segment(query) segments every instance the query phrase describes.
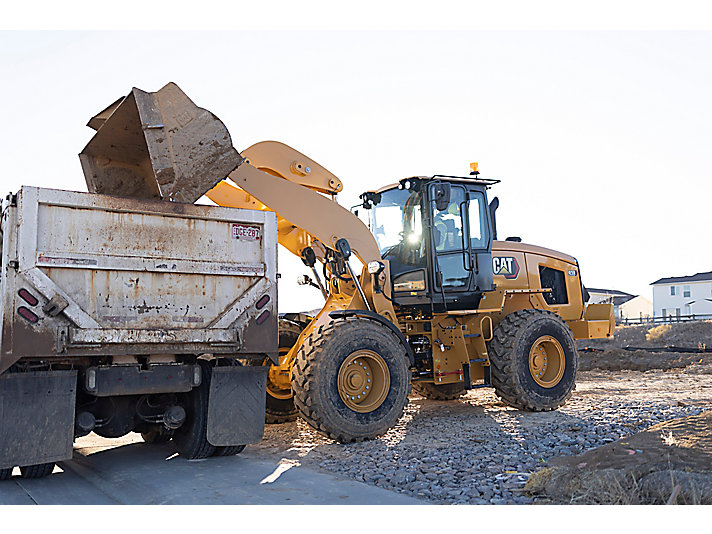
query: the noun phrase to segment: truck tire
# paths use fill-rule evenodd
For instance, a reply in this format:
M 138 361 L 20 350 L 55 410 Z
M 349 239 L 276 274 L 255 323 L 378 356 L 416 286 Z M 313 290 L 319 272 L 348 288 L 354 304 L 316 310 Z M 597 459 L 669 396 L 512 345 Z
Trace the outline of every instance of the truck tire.
M 12 477 L 13 468 L 2 468 L 4 469 L 0 469 L 0 481 L 7 480 L 8 480 Z
M 206 458 L 214 454 L 216 448 L 207 441 L 207 425 L 208 403 L 212 366 L 208 361 L 198 360 L 202 373 L 202 381 L 200 386 L 194 388 L 183 396 L 183 406 L 186 412 L 186 419 L 182 426 L 173 433 L 173 441 L 180 455 L 187 459 L 197 459 Z
M 233 446 L 219 446 L 215 447 L 215 451 L 213 455 L 217 457 L 224 456 L 231 456 L 236 455 L 240 453 L 245 449 L 245 445 L 237 445 Z
M 381 435 L 394 425 L 402 415 L 410 392 L 410 371 L 405 349 L 392 331 L 375 321 L 357 316 L 333 320 L 317 328 L 304 340 L 294 363 L 292 385 L 295 403 L 300 415 L 316 430 L 340 442 L 360 441 Z
M 297 419 L 298 413 L 294 403 L 293 393 L 291 389 L 287 390 L 282 389 L 271 383 L 268 375 L 265 416 L 265 422 L 268 424 L 273 424 L 293 421 Z M 278 324 L 279 332 L 279 350 L 280 356 L 288 352 L 296 342 L 302 331 L 302 327 L 291 321 L 281 319 Z M 263 365 L 271 365 L 271 361 L 268 357 Z
M 572 332 L 563 320 L 557 314 L 542 310 L 526 309 L 509 314 L 498 324 L 488 348 L 491 367 L 492 384 L 497 395 L 509 405 L 522 410 L 533 411 L 548 411 L 558 408 L 566 402 L 575 388 L 575 380 L 578 364 L 578 356 Z
M 466 391 L 463 383 L 452 383 L 440 385 L 436 385 L 430 382 L 412 382 L 412 388 L 413 392 L 426 398 L 432 400 L 446 400 L 444 401 L 454 400 L 460 398 Z
M 153 429 L 145 432 L 141 432 L 141 435 L 144 442 L 148 444 L 156 444 L 165 443 L 171 440 L 173 435 L 173 431 L 164 431 L 157 429 Z
M 55 464 L 53 461 L 48 463 L 39 464 L 28 466 L 20 466 L 21 477 L 29 479 L 33 479 L 45 477 L 49 475 L 53 472 Z

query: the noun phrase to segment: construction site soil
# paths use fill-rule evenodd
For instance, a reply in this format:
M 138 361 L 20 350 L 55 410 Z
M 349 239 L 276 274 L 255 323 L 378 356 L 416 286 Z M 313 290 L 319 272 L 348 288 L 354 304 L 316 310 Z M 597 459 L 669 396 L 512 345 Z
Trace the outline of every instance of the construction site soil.
M 653 327 L 645 326 L 618 327 L 614 339 L 579 342 L 580 367 L 575 394 L 565 406 L 554 412 L 529 413 L 510 408 L 500 401 L 492 390 L 472 390 L 457 401 L 432 401 L 412 394 L 404 415 L 397 425 L 379 439 L 353 444 L 338 444 L 316 433 L 302 421 L 267 426 L 264 440 L 251 448 L 269 455 L 280 454 L 286 464 L 301 464 L 422 499 L 427 502 L 446 504 L 516 504 L 549 503 L 653 504 L 669 502 L 712 505 L 712 410 L 712 373 L 712 352 L 666 352 L 671 345 L 685 351 L 712 348 L 712 322 L 697 322 Z M 631 345 L 640 350 L 624 350 Z

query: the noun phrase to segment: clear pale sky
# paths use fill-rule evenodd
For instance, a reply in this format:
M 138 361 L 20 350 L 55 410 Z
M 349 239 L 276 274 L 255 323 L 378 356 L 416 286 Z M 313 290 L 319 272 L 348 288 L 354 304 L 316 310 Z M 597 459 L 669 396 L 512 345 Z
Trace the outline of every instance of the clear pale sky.
M 470 161 L 479 161 L 482 176 L 503 180 L 489 194 L 499 196 L 498 227 L 501 238 L 512 235 L 578 257 L 585 285 L 626 291 L 653 299 L 649 284 L 659 278 L 712 270 L 712 253 L 709 248 L 712 127 L 712 32 L 527 31 L 425 32 L 291 32 L 241 31 L 237 32 L 0 32 L 0 100 L 2 169 L 0 183 L 3 194 L 24 184 L 83 191 L 86 187 L 77 155 L 93 135 L 86 120 L 135 86 L 152 92 L 173 80 L 200 106 L 211 110 L 225 122 L 238 150 L 264 139 L 281 140 L 313 158 L 344 180 L 340 204 L 351 207 L 361 192 L 412 175 L 467 174 Z M 295 285 L 296 276 L 308 271 L 286 252 L 280 254 L 280 312 L 312 309 L 322 305 L 318 290 Z

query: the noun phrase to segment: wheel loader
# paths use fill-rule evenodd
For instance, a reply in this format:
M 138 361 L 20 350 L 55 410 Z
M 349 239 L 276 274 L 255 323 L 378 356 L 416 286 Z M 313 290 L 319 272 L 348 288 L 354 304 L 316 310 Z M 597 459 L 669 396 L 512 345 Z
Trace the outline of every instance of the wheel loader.
M 98 131 L 81 156 L 90 192 L 194 203 L 203 192 L 218 205 L 276 212 L 279 243 L 309 266 L 315 279 L 307 281 L 321 289 L 326 303 L 315 317 L 293 316 L 281 320 L 279 364 L 268 364 L 267 421 L 285 421 L 298 415 L 323 434 L 345 443 L 382 435 L 399 420 L 412 390 L 430 399 L 454 399 L 474 388 L 491 387 L 509 406 L 532 411 L 552 410 L 564 404 L 574 391 L 578 359 L 574 340 L 612 336 L 614 328 L 613 307 L 607 304 L 589 304 L 576 258 L 513 238 L 498 240 L 496 222 L 497 197 L 489 201 L 487 192 L 499 181 L 481 177 L 476 163 L 466 176 L 413 176 L 362 195 L 358 214 L 339 205 L 335 199 L 344 187 L 340 179 L 313 160 L 283 143 L 266 140 L 237 153 L 226 127 L 216 116 L 210 125 L 191 126 L 190 118 L 197 106 L 172 82 L 153 94 L 135 89 L 89 121 Z

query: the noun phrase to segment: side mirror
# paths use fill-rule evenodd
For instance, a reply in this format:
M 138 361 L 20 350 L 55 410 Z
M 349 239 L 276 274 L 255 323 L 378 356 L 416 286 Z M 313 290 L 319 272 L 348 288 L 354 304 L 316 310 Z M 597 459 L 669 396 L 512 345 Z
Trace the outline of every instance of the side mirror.
M 494 197 L 489 204 L 489 210 L 490 218 L 492 226 L 493 240 L 497 240 L 497 233 L 496 220 L 495 213 L 499 206 L 499 201 L 498 197 Z
M 433 196 L 432 200 L 434 200 L 438 211 L 444 211 L 448 208 L 450 201 L 451 191 L 451 187 L 449 183 L 439 183 L 434 185 L 432 190 Z

